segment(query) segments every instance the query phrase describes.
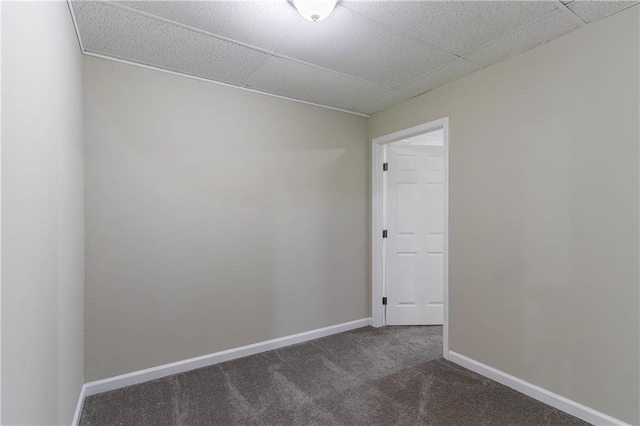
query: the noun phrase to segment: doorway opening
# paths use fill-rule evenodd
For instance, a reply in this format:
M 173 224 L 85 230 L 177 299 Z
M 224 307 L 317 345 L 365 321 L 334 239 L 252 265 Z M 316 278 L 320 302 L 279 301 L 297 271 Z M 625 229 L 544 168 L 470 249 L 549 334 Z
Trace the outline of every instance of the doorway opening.
M 448 267 L 449 119 L 447 117 L 373 139 L 372 148 L 372 318 L 374 327 L 390 325 L 443 325 L 443 355 L 448 358 Z

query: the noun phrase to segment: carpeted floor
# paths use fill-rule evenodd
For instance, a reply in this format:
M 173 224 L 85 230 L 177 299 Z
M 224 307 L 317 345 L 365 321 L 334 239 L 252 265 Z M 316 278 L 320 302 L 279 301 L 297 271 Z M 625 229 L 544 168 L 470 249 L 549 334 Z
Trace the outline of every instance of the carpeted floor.
M 301 344 L 93 396 L 86 398 L 80 424 L 85 425 L 376 425 L 581 425 L 586 423 L 510 389 L 442 359 L 442 327 L 389 327 L 376 329 L 368 327 Z

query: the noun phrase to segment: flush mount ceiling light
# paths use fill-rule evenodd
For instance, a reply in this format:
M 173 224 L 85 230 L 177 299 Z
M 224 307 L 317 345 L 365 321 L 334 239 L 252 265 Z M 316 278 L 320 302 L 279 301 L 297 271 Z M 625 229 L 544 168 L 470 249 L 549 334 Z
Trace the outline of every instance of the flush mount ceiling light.
M 310 21 L 316 22 L 321 21 L 329 16 L 332 12 L 337 4 L 338 0 L 288 0 L 295 7 L 302 17 Z

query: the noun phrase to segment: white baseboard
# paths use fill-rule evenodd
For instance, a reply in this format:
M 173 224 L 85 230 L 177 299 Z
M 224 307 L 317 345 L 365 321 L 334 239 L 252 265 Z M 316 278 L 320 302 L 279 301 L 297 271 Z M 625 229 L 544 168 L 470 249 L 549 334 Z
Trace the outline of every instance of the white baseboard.
M 511 388 L 535 399 L 558 409 L 592 424 L 599 425 L 629 426 L 628 424 L 605 414 L 562 396 L 530 383 L 511 375 L 457 353 L 449 350 L 448 357 L 450 361 Z
M 86 384 L 81 387 L 81 388 L 76 408 L 72 422 L 72 426 L 77 426 L 79 425 L 80 417 L 81 415 L 84 402 L 86 389 Z
M 362 319 L 326 327 L 244 346 L 193 358 L 146 369 L 96 381 L 86 383 L 83 389 L 83 397 L 121 388 L 180 373 L 267 351 L 276 349 L 339 333 L 371 325 L 371 318 Z

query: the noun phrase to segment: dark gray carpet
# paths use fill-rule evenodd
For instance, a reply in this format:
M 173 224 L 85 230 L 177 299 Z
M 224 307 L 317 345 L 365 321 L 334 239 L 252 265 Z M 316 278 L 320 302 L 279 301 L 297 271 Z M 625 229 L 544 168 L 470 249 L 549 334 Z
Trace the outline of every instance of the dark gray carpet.
M 368 327 L 302 344 L 172 376 L 86 398 L 80 424 L 85 425 L 392 425 L 581 425 L 586 423 L 510 389 L 442 359 L 442 327 L 389 327 L 376 329 Z

